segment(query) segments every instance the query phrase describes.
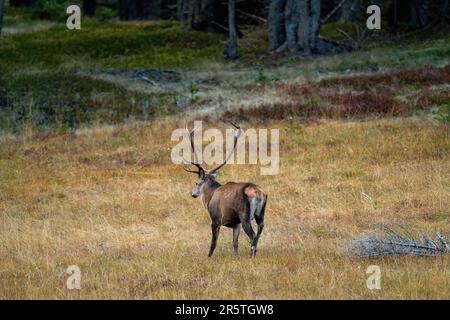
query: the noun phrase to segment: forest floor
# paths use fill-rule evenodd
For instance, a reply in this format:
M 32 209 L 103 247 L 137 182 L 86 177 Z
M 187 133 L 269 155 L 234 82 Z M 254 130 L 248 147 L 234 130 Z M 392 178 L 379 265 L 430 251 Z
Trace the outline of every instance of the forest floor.
M 261 30 L 250 31 L 248 37 L 241 40 L 242 60 L 228 63 L 220 58 L 223 38 L 214 35 L 183 31 L 175 22 L 107 23 L 89 22 L 77 33 L 49 23 L 35 30 L 23 22 L 0 39 L 0 107 L 1 142 L 0 155 L 0 299 L 113 298 L 272 299 L 415 299 L 450 298 L 450 255 L 433 257 L 391 256 L 380 259 L 364 259 L 348 256 L 345 251 L 351 240 L 381 223 L 397 223 L 414 228 L 450 233 L 450 168 L 448 118 L 450 75 L 450 43 L 448 35 L 397 41 L 370 42 L 359 51 L 328 57 L 276 57 L 265 53 Z M 225 128 L 224 120 L 233 119 L 248 128 L 280 128 L 280 173 L 273 176 L 261 176 L 258 165 L 229 165 L 222 170 L 219 181 L 252 181 L 262 186 L 269 195 L 265 230 L 261 237 L 257 259 L 250 259 L 248 239 L 241 233 L 239 257 L 232 257 L 231 231 L 222 227 L 215 255 L 209 260 L 210 220 L 201 203 L 190 196 L 195 179 L 170 161 L 172 131 L 200 117 L 207 126 Z M 81 270 L 81 291 L 68 291 L 65 284 L 67 266 L 76 264 Z M 381 266 L 381 290 L 368 290 L 366 269 L 370 265 Z

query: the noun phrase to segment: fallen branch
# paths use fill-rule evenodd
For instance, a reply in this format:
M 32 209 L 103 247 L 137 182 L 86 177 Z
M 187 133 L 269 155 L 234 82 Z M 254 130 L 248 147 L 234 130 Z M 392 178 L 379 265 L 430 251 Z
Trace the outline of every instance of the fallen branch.
M 218 27 L 227 32 L 229 32 L 229 29 L 226 27 L 214 21 L 210 22 L 214 25 L 218 26 Z
M 251 14 L 245 12 L 239 9 L 236 9 L 236 13 L 237 12 L 241 14 L 250 18 L 252 18 L 258 21 L 263 23 L 267 23 L 268 20 L 258 16 Z
M 448 237 L 444 237 L 440 232 L 414 232 L 402 225 L 396 225 L 393 227 L 383 224 L 374 231 L 353 240 L 349 247 L 346 250 L 348 254 L 359 257 L 376 258 L 381 258 L 386 255 L 397 255 L 432 256 L 437 256 L 445 254 L 450 254 L 450 241 Z

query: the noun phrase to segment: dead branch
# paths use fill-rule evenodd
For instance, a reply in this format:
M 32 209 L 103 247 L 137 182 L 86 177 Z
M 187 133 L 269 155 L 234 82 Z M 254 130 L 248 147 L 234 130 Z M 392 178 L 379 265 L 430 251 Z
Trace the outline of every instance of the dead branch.
M 327 16 L 323 19 L 321 21 L 322 24 L 326 23 L 331 16 L 346 2 L 346 0 L 342 0 Z
M 373 231 L 353 240 L 347 249 L 347 253 L 353 256 L 359 257 L 376 258 L 380 258 L 386 255 L 400 255 L 429 256 L 437 256 L 445 254 L 450 254 L 450 249 L 449 238 L 444 236 L 438 232 L 433 232 L 415 231 L 402 225 L 390 226 L 383 224 Z

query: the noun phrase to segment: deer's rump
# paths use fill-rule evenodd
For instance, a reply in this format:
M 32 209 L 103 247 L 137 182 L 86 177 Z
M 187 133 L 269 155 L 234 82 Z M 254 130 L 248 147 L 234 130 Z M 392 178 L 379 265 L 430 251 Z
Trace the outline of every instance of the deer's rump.
M 239 183 L 229 182 L 224 185 L 216 189 L 209 204 L 209 208 L 213 214 L 212 218 L 219 220 L 221 225 L 232 228 L 238 224 L 243 220 L 251 221 L 254 217 L 258 218 L 264 208 L 267 196 L 262 188 L 252 183 Z

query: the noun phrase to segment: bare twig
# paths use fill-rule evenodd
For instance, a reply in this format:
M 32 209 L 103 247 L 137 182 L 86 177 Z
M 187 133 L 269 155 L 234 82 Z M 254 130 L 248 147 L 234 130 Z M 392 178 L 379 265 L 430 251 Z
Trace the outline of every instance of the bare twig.
M 347 37 L 349 40 L 355 43 L 357 43 L 357 41 L 356 41 L 347 33 L 341 29 L 339 28 L 335 29 L 340 33 Z
M 323 24 L 326 23 L 331 16 L 346 2 L 346 0 L 342 0 L 326 17 L 320 21 L 322 25 Z

